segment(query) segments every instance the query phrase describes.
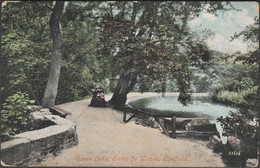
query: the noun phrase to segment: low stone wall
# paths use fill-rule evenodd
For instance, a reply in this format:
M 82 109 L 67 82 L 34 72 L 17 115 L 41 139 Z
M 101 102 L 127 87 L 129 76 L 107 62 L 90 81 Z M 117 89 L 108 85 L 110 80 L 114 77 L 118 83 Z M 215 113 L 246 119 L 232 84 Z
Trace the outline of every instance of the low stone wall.
M 56 155 L 63 149 L 68 148 L 74 146 L 78 144 L 78 136 L 76 132 L 76 125 L 70 121 L 55 115 L 43 115 L 44 118 L 56 124 L 39 130 L 30 131 L 19 134 L 15 136 L 14 135 L 14 139 L 3 143 L 1 143 L 1 157 L 3 162 L 7 165 L 14 165 L 19 166 L 34 165 L 40 162 L 48 155 Z

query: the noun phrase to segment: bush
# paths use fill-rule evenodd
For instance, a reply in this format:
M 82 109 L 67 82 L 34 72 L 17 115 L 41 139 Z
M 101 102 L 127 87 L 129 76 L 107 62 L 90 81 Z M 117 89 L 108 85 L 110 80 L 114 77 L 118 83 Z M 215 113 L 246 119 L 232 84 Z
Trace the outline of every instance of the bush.
M 247 89 L 248 90 L 242 90 L 238 92 L 230 91 L 226 91 L 218 90 L 214 96 L 213 94 L 213 100 L 215 100 L 223 103 L 235 105 L 241 107 L 248 107 L 252 109 L 256 109 L 257 107 L 258 100 L 257 91 L 258 87 L 256 85 L 255 87 Z
M 235 112 L 230 111 L 230 116 L 224 117 L 226 118 L 221 117 L 216 120 L 220 121 L 224 131 L 230 136 L 234 136 L 239 138 L 242 139 L 249 138 L 253 138 L 258 135 L 256 135 L 257 127 L 257 123 L 255 120 L 255 115 L 251 112 L 246 109 L 239 109 L 239 111 Z
M 10 139 L 10 136 L 16 134 L 29 130 L 31 127 L 32 121 L 30 117 L 30 113 L 28 109 L 27 108 L 27 104 L 36 102 L 34 100 L 30 100 L 28 94 L 26 93 L 17 92 L 17 93 L 10 96 L 6 99 L 5 103 L 3 103 L 3 109 L 1 112 L 1 137 L 2 141 L 6 141 L 6 140 Z
M 221 100 L 224 101 L 232 102 L 231 103 L 237 102 L 235 103 L 240 103 L 244 101 L 243 99 L 243 95 L 236 92 L 223 91 L 221 92 L 216 96 Z
M 250 158 L 250 157 L 254 158 L 257 157 L 258 141 L 258 128 L 257 124 L 258 122 L 256 118 L 256 114 L 255 114 L 251 112 L 246 109 L 239 109 L 239 111 L 235 112 L 230 112 L 230 116 L 225 117 L 224 119 L 221 115 L 221 117 L 217 119 L 221 124 L 223 128 L 223 132 L 225 132 L 226 136 L 234 136 L 241 140 L 246 146 L 244 149 L 244 156 Z
M 256 109 L 258 105 L 257 103 L 259 102 L 258 97 L 258 93 L 259 95 L 258 91 L 258 87 L 256 86 L 255 86 L 253 88 L 247 91 L 243 98 L 246 100 L 246 105 L 250 107 L 255 107 Z

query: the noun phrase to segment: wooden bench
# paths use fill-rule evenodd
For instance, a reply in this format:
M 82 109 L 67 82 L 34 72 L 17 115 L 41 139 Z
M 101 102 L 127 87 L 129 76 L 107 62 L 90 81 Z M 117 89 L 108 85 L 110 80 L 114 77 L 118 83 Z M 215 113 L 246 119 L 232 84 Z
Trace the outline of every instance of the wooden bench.
M 164 125 L 160 120 L 160 118 L 169 118 L 169 116 L 160 115 L 160 116 L 148 114 L 150 113 L 139 109 L 136 109 L 134 108 L 130 105 L 126 105 L 123 111 L 123 122 L 126 123 L 128 122 L 133 118 L 138 115 L 142 113 L 143 114 L 154 117 L 155 120 L 160 126 L 163 130 L 164 133 L 168 136 L 174 138 L 176 138 L 176 116 L 174 115 L 171 116 L 172 128 L 171 132 L 168 132 L 164 126 Z M 132 113 L 134 114 L 127 119 L 126 113 L 128 112 Z
M 61 117 L 66 118 L 67 115 L 71 115 L 71 113 L 65 110 L 55 106 L 51 107 L 50 106 L 49 110 L 52 114 L 57 115 L 59 115 Z

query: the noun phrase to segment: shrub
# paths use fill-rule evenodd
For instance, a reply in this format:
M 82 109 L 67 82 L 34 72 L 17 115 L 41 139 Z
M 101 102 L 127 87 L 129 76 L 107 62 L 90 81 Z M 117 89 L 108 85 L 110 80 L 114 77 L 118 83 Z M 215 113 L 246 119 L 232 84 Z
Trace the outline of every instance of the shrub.
M 246 104 L 250 107 L 255 107 L 256 109 L 258 104 L 257 103 L 259 102 L 258 97 L 258 93 L 259 95 L 258 91 L 258 87 L 256 86 L 252 87 L 254 88 L 248 90 L 244 96 L 243 98 L 246 100 Z
M 217 101 L 234 105 L 242 107 L 248 107 L 252 109 L 256 109 L 257 108 L 258 98 L 257 91 L 258 87 L 256 86 L 252 87 L 254 88 L 250 88 L 246 90 L 241 90 L 240 92 L 228 91 L 218 91 L 214 96 L 213 94 L 213 99 Z
M 246 109 L 242 108 L 238 110 L 240 111 L 234 112 L 230 111 L 230 116 L 224 117 L 226 118 L 221 117 L 216 120 L 220 121 L 224 131 L 228 134 L 227 135 L 233 136 L 237 137 L 241 139 L 249 138 L 253 138 L 258 135 L 256 135 L 257 127 L 257 123 L 255 120 L 255 115 L 251 112 Z
M 2 141 L 6 141 L 6 140 L 10 139 L 10 136 L 16 134 L 29 130 L 31 127 L 32 121 L 30 117 L 30 113 L 28 109 L 27 108 L 27 104 L 36 102 L 34 100 L 30 100 L 28 94 L 26 93 L 18 92 L 8 97 L 3 104 L 3 109 L 1 112 L 1 137 Z
M 242 92 L 239 92 L 241 93 L 230 91 L 232 92 L 228 91 L 220 91 L 216 96 L 217 99 L 221 101 L 226 102 L 233 104 L 240 104 L 245 102 L 245 100 L 243 99 L 243 95 L 244 96 Z
M 253 113 L 243 108 L 236 112 L 230 112 L 230 116 L 224 117 L 226 118 L 221 117 L 216 120 L 220 121 L 221 125 L 223 128 L 223 130 L 227 136 L 234 136 L 242 140 L 242 141 L 246 146 L 243 151 L 245 153 L 242 155 L 248 158 L 252 157 L 253 158 L 257 157 L 258 141 L 258 126 L 257 124 L 258 122 L 256 118 L 256 114 Z

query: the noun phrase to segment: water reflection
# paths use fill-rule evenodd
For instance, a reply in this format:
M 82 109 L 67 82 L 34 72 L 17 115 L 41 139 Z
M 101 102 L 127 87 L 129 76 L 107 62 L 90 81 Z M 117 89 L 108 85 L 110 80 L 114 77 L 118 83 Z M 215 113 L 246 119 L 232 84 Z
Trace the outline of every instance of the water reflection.
M 145 98 L 134 101 L 129 103 L 133 107 L 141 109 L 145 111 L 151 115 L 162 116 L 167 116 L 176 115 L 176 117 L 183 118 L 208 118 L 211 123 L 215 123 L 218 130 L 221 136 L 222 141 L 226 144 L 226 138 L 222 136 L 222 132 L 223 130 L 219 123 L 216 119 L 221 116 L 225 117 L 229 115 L 229 111 L 235 111 L 239 110 L 237 108 L 224 105 L 220 104 L 214 103 L 211 101 L 210 97 L 206 96 L 201 97 L 197 96 L 192 97 L 193 102 L 187 106 L 183 106 L 182 104 L 178 102 L 178 97 L 176 96 L 164 96 L 166 97 L 159 96 L 155 96 L 153 97 Z
M 222 116 L 224 117 L 228 115 L 229 111 L 237 111 L 237 108 L 219 104 L 215 103 L 212 102 L 208 96 L 198 97 L 199 96 L 193 97 L 192 96 L 193 102 L 187 106 L 184 106 L 176 100 L 179 98 L 176 96 L 167 96 L 163 97 L 159 96 L 155 96 L 153 97 L 141 99 L 128 103 L 134 107 L 147 111 L 152 115 L 170 115 L 175 114 L 177 118 L 178 117 L 183 117 L 190 118 L 194 117 L 199 118 L 201 117 L 206 118 L 210 120 L 215 120 L 219 117 Z

